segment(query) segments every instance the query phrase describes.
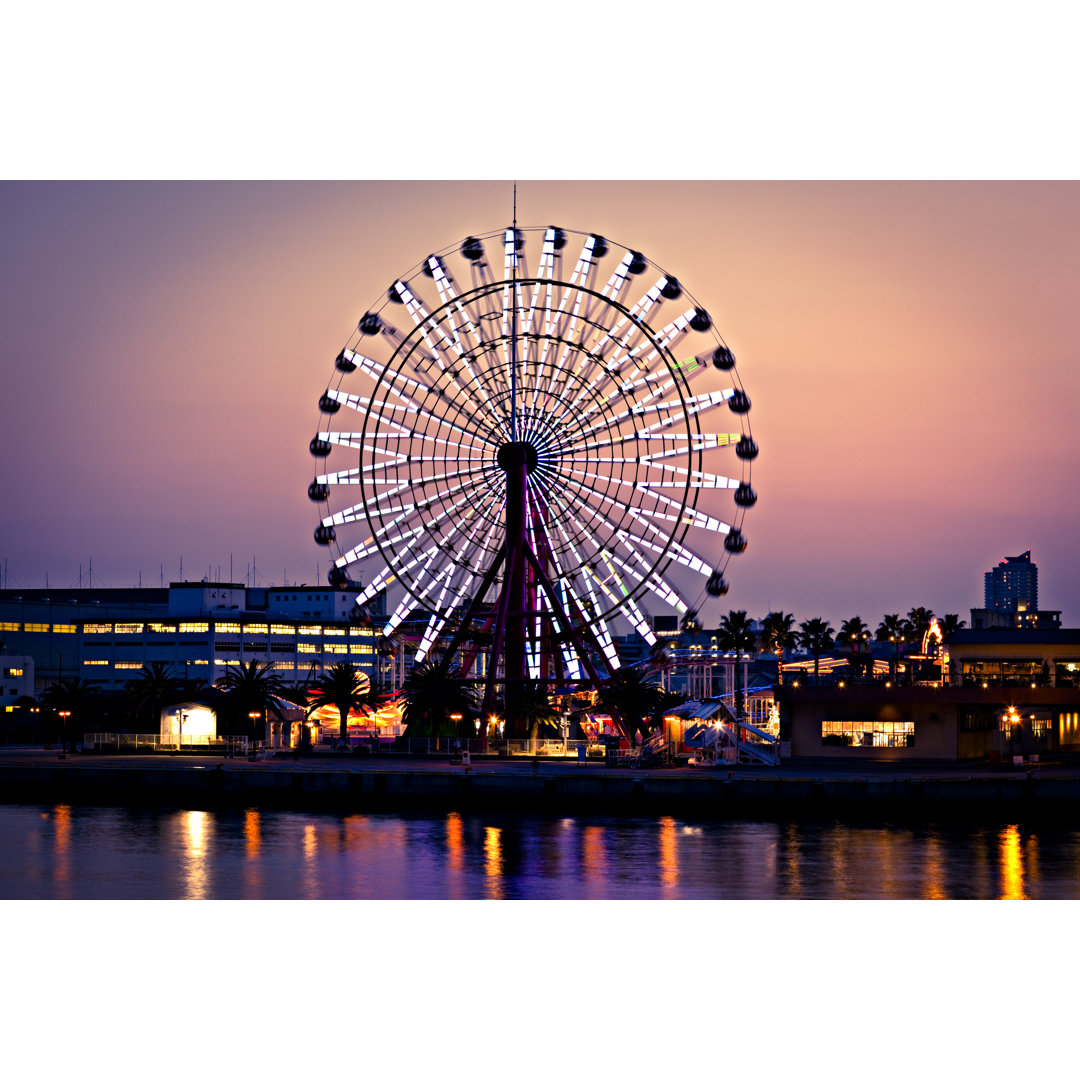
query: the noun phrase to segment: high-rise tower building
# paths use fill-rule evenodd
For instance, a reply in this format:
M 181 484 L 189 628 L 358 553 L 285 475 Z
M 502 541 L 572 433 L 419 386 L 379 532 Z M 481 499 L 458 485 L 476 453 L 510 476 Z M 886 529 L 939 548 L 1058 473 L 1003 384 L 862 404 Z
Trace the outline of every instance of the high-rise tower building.
M 1038 569 L 1029 550 L 1015 557 L 1007 557 L 991 570 L 984 573 L 984 609 L 1006 612 L 1038 611 Z

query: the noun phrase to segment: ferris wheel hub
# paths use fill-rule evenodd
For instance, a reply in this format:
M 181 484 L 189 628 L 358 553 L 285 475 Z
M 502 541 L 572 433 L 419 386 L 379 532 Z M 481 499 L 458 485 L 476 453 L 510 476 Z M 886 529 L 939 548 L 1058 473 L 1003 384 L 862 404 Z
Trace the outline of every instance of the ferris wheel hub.
M 538 463 L 538 454 L 536 448 L 531 442 L 523 441 L 504 443 L 497 452 L 497 463 L 504 472 L 508 473 L 524 464 L 527 473 L 531 473 L 536 467 Z

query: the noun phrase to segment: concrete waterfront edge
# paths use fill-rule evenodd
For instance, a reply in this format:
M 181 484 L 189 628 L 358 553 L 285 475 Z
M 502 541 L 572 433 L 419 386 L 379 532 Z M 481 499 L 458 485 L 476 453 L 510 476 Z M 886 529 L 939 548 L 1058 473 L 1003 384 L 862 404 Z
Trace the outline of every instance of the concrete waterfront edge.
M 386 768 L 357 770 L 276 765 L 272 768 L 114 766 L 80 763 L 0 764 L 0 801 L 64 801 L 185 806 L 249 806 L 354 812 L 437 808 L 485 811 L 589 812 L 623 816 L 670 814 L 766 818 L 840 817 L 1005 818 L 1012 820 L 1050 816 L 1066 826 L 1080 817 L 1080 776 L 897 776 L 868 778 L 764 775 L 722 771 L 708 774 L 594 770 L 541 772 L 482 771 L 453 768 L 422 770 Z

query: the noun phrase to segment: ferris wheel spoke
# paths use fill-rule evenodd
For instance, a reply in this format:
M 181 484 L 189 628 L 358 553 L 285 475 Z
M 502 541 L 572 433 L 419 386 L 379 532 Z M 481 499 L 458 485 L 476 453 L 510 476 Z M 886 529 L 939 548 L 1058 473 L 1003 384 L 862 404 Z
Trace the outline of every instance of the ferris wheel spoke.
M 633 626 L 651 645 L 655 639 L 646 619 L 638 607 L 632 595 L 611 565 L 608 555 L 603 543 L 597 539 L 598 533 L 588 527 L 588 523 L 579 522 L 570 514 L 567 520 L 575 526 L 577 534 L 582 542 L 595 549 L 596 555 L 604 561 L 609 571 L 608 577 L 602 580 L 597 578 L 598 586 L 612 603 L 609 613 L 616 607 L 622 607 Z M 555 526 L 566 544 L 576 553 L 578 552 L 563 527 L 562 521 Z M 615 581 L 623 595 L 617 598 L 608 587 L 610 581 Z M 556 558 L 556 564 L 562 574 Z
M 445 378 L 456 391 L 455 398 L 461 393 L 468 395 L 470 391 L 479 392 L 487 407 L 491 408 L 492 404 L 474 371 L 465 351 L 456 335 L 448 335 L 436 317 L 426 308 L 405 283 L 398 280 L 393 287 L 401 298 L 422 336 L 430 354 L 429 363 L 433 363 L 439 368 L 440 378 Z M 454 366 L 455 362 L 461 363 L 468 374 L 470 382 L 458 382 L 459 373 Z M 447 363 L 444 359 L 444 350 L 453 353 L 455 359 Z M 438 343 L 432 338 L 436 336 L 440 339 Z
M 723 404 L 734 395 L 734 389 L 725 389 L 691 397 L 685 400 L 673 400 L 635 405 L 616 414 L 607 422 L 596 422 L 585 428 L 574 429 L 578 440 L 586 439 L 591 435 L 610 427 L 618 426 L 632 418 L 637 433 L 643 436 L 671 426 L 683 418 L 699 415 Z M 652 424 L 641 426 L 649 413 L 666 414 Z
M 467 593 L 477 580 L 482 578 L 486 571 L 480 568 L 478 564 L 472 564 L 466 571 L 464 580 L 449 604 L 445 604 L 445 598 L 456 570 L 463 569 L 458 563 L 449 568 L 443 588 L 416 654 L 417 661 L 424 659 L 448 620 L 450 615 L 465 598 Z M 467 551 L 473 551 L 475 544 L 475 537 L 483 522 L 478 520 L 470 533 L 465 545 Z M 480 546 L 481 550 L 487 550 L 497 526 L 492 524 Z
M 342 352 L 359 369 L 375 381 L 376 385 L 384 385 L 387 391 L 394 394 L 398 400 L 387 407 L 392 411 L 400 411 L 400 406 L 404 406 L 407 413 L 430 420 L 435 420 L 443 425 L 466 434 L 476 434 L 475 429 L 470 429 L 431 412 L 422 406 L 420 399 L 439 394 L 437 386 L 424 383 L 406 374 L 401 370 L 382 366 L 372 359 L 347 349 Z M 476 416 L 456 403 L 459 410 L 472 421 L 477 420 Z

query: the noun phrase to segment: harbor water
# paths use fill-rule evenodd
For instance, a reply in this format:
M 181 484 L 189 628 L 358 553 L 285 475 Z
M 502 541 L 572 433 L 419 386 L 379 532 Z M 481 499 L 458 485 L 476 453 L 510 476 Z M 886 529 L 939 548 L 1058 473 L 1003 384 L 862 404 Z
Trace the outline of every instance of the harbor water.
M 203 810 L 46 804 L 0 804 L 0 899 L 536 899 L 746 899 L 1080 899 L 1080 830 L 1016 824 L 856 824 L 833 822 L 692 821 L 673 817 L 575 817 L 446 813 L 349 815 L 281 810 Z

